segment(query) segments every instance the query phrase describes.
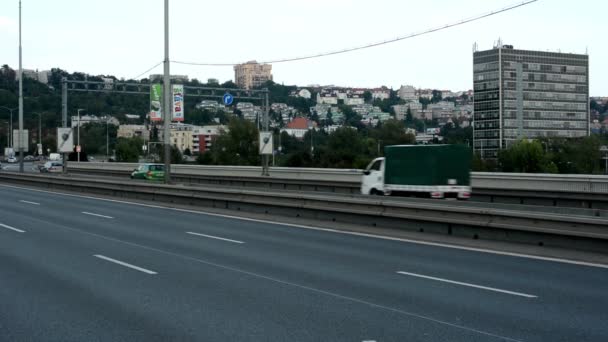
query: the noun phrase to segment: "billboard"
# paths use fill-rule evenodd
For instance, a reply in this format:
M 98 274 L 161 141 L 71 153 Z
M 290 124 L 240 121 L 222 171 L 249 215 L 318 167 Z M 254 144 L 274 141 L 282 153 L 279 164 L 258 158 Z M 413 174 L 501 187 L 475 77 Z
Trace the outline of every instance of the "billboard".
M 184 121 L 184 86 L 182 85 L 176 84 L 172 86 L 173 99 L 172 114 L 172 121 L 180 121 L 178 122 Z
M 161 112 L 162 104 L 162 98 L 163 92 L 161 84 L 152 84 L 150 87 L 150 110 L 149 117 L 151 121 L 162 121 L 162 110 Z
M 65 128 L 57 128 L 57 152 L 65 153 L 69 153 L 73 152 L 74 148 L 73 141 L 73 130 L 69 126 Z
M 24 129 L 22 134 L 21 137 L 21 142 L 19 139 L 19 131 L 20 130 L 17 129 L 13 130 L 13 148 L 18 151 L 21 148 L 26 151 L 30 150 L 29 149 L 29 131 Z
M 273 153 L 273 137 L 272 132 L 259 132 L 259 153 L 263 155 L 264 154 L 265 154 L 269 155 Z

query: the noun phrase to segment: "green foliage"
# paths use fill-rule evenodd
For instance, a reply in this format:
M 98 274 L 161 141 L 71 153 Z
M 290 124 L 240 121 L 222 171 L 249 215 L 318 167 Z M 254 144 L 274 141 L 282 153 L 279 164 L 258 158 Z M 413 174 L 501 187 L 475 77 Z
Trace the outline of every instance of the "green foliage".
M 131 162 L 131 163 L 139 161 L 140 152 L 143 145 L 143 139 L 137 137 L 129 139 L 123 138 L 119 138 L 116 145 L 116 160 L 119 162 Z
M 432 93 L 431 103 L 437 103 L 441 101 L 442 99 L 442 92 L 438 90 L 433 90 Z
M 90 155 L 100 154 L 109 155 L 116 143 L 117 131 L 117 126 L 111 125 L 107 125 L 104 123 L 91 123 L 81 126 L 81 143 L 83 150 L 87 152 Z M 109 143 L 109 151 L 106 151 L 106 144 Z
M 508 172 L 537 173 L 545 173 L 556 170 L 556 166 L 548 157 L 545 152 L 541 143 L 536 140 L 530 141 L 526 140 L 522 140 L 517 142 L 507 149 L 500 151 L 498 157 L 499 163 L 503 171 Z
M 258 131 L 255 123 L 249 121 L 238 119 L 232 119 L 228 125 L 228 132 L 218 137 L 214 142 L 210 151 L 205 153 L 210 155 L 199 159 L 199 162 L 203 162 L 216 165 L 259 165 L 260 161 L 258 147 Z
M 171 160 L 171 164 L 180 164 L 184 162 L 182 153 L 181 152 L 176 146 L 172 145 L 170 146 Z M 164 162 L 164 157 L 165 153 L 164 152 L 164 147 L 160 152 L 159 156 L 161 157 L 157 160 L 157 162 L 162 163 Z
M 411 134 L 405 134 L 405 126 L 403 122 L 396 120 L 392 119 L 385 122 L 377 128 L 371 131 L 369 136 L 377 141 L 380 145 L 380 150 L 383 151 L 384 146 L 394 145 L 409 144 L 415 144 L 415 136 Z

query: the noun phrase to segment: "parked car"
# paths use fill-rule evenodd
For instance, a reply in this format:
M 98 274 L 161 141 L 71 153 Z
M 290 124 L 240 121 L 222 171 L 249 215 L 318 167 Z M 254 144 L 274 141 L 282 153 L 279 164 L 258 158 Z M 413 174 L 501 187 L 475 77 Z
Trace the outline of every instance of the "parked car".
M 40 173 L 49 173 L 62 172 L 63 168 L 63 164 L 62 162 L 54 161 L 48 161 L 50 162 L 46 162 L 40 169 Z
M 15 163 L 17 162 L 17 158 L 15 157 L 9 157 L 7 160 L 8 163 Z
M 164 164 L 156 164 L 146 163 L 144 164 L 140 164 L 138 168 L 133 171 L 131 175 L 131 179 L 136 179 L 157 180 L 162 180 L 164 177 Z
M 31 161 L 35 160 L 35 157 L 32 155 L 28 155 L 24 157 L 24 161 Z

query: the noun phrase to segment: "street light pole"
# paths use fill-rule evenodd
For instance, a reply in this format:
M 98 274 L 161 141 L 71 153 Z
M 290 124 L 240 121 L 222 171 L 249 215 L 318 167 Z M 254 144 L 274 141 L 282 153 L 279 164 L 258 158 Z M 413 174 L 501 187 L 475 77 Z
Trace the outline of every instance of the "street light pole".
M 12 124 L 13 118 L 13 111 L 20 109 L 18 108 L 11 108 L 3 106 L 0 106 L 0 109 L 4 109 L 10 112 L 10 123 L 8 129 L 9 130 L 8 135 L 8 147 L 12 147 L 12 132 L 13 122 Z
M 106 116 L 106 160 L 108 160 L 109 154 L 109 139 L 108 126 L 108 122 L 109 118 L 110 117 Z
M 80 117 L 80 112 L 84 110 L 85 109 L 78 109 L 77 111 L 78 119 L 77 138 L 77 161 L 80 162 L 80 149 L 81 151 L 80 142 L 80 124 L 81 126 Z
M 164 127 L 163 131 L 164 149 L 164 164 L 165 168 L 164 173 L 164 180 L 167 184 L 171 182 L 170 169 L 171 159 L 170 136 L 171 110 L 171 94 L 170 75 L 169 52 L 169 0 L 164 0 L 164 50 L 165 54 L 164 61 L 164 104 L 163 109 L 164 115 Z
M 19 172 L 24 173 L 24 163 L 23 138 L 22 140 L 23 132 L 23 81 L 22 58 L 22 32 L 21 13 L 22 11 L 21 0 L 19 2 L 19 98 L 18 102 L 19 108 L 19 131 L 18 135 L 19 143 Z

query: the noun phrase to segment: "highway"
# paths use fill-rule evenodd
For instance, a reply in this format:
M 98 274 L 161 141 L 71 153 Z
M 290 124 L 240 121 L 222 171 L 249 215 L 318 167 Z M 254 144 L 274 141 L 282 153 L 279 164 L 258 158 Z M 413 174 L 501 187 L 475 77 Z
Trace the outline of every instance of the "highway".
M 0 341 L 401 341 L 608 341 L 608 268 L 504 255 L 363 236 L 183 210 L 47 192 L 0 185 Z

